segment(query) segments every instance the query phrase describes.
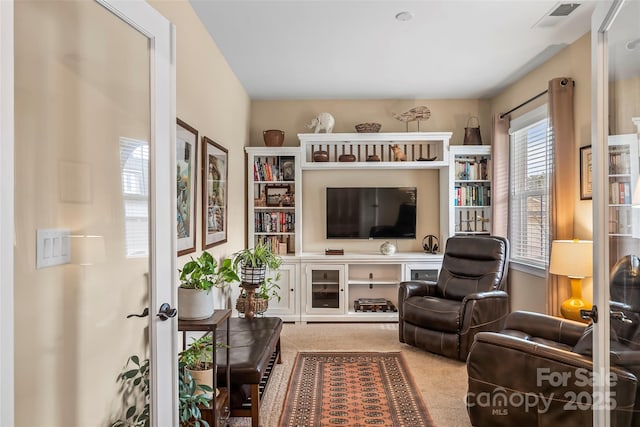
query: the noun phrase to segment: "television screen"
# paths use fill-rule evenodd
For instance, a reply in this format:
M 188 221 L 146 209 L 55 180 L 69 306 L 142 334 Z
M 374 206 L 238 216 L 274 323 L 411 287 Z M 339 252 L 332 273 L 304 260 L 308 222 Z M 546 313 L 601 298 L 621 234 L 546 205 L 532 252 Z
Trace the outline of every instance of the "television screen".
M 326 192 L 326 222 L 327 238 L 346 239 L 370 239 L 375 238 L 414 239 L 416 235 L 416 201 L 417 191 L 415 187 L 403 187 L 399 188 L 383 187 L 366 187 L 342 188 L 327 187 Z

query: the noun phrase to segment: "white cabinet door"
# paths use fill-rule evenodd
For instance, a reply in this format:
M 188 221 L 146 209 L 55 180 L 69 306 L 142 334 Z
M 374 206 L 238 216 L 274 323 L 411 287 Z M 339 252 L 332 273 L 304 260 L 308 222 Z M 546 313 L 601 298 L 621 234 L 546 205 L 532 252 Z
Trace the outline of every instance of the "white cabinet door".
M 299 321 L 299 308 L 298 273 L 299 263 L 283 263 L 279 270 L 280 278 L 278 282 L 280 288 L 279 292 L 280 300 L 276 298 L 270 300 L 267 315 L 280 317 L 285 321 Z M 274 277 L 274 273 L 270 271 L 269 276 Z

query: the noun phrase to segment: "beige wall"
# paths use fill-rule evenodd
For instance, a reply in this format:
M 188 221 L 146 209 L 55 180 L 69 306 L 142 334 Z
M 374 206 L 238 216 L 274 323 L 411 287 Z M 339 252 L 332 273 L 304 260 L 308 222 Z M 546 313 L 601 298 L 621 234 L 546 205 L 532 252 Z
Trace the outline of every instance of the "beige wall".
M 586 34 L 575 42 L 564 49 L 545 63 L 493 98 L 490 103 L 491 115 L 506 111 L 548 88 L 548 81 L 556 77 L 572 77 L 576 83 L 574 95 L 574 117 L 575 149 L 578 154 L 579 146 L 591 145 L 591 61 L 590 34 Z M 512 296 L 512 310 L 524 310 L 545 311 L 545 279 L 522 273 L 510 274 L 509 282 Z M 582 239 L 592 239 L 592 206 L 591 201 L 580 200 L 578 191 L 575 196 L 576 207 L 574 221 L 574 237 Z M 573 166 L 575 179 L 579 180 L 579 170 L 578 155 Z M 587 285 L 584 290 L 585 297 L 590 299 L 591 288 Z M 527 109 L 522 109 L 513 115 L 521 114 Z M 530 104 L 530 109 L 537 104 Z
M 474 99 L 432 100 L 417 99 L 413 100 L 399 100 L 369 99 L 367 100 L 255 100 L 251 102 L 250 146 L 260 146 L 264 145 L 262 131 L 269 129 L 280 129 L 285 131 L 285 146 L 299 146 L 297 134 L 311 132 L 306 126 L 319 112 L 330 112 L 334 117 L 336 122 L 333 132 L 355 132 L 354 125 L 365 122 L 377 122 L 382 125 L 381 132 L 406 132 L 405 124 L 393 118 L 392 113 L 398 114 L 416 106 L 424 105 L 430 108 L 431 118 L 420 123 L 420 131 L 432 132 L 449 131 L 453 132 L 451 143 L 455 145 L 462 145 L 465 124 L 470 116 L 479 116 L 483 143 L 490 144 L 490 122 L 487 114 L 488 106 L 487 101 Z M 409 123 L 409 131 L 417 131 L 417 123 Z
M 16 219 L 15 270 L 15 405 L 16 426 L 78 427 L 108 425 L 112 415 L 122 407 L 115 379 L 130 354 L 144 354 L 146 341 L 141 335 L 147 320 L 125 320 L 125 314 L 138 313 L 147 305 L 146 258 L 128 259 L 123 252 L 123 209 L 118 139 L 121 135 L 149 141 L 147 73 L 137 73 L 148 64 L 147 41 L 93 2 L 34 2 L 16 1 L 15 14 Z M 228 242 L 211 250 L 217 256 L 229 254 L 244 246 L 244 146 L 248 141 L 249 98 L 201 24 L 187 1 L 155 2 L 154 6 L 177 26 L 177 116 L 229 149 L 229 205 Z M 41 269 L 35 269 L 35 230 L 58 227 L 105 236 L 106 261 L 87 268 L 71 264 Z M 89 197 L 73 200 L 77 181 L 63 179 L 63 171 L 76 166 L 87 169 L 75 176 L 88 181 Z M 201 250 L 201 237 L 198 229 L 196 249 Z

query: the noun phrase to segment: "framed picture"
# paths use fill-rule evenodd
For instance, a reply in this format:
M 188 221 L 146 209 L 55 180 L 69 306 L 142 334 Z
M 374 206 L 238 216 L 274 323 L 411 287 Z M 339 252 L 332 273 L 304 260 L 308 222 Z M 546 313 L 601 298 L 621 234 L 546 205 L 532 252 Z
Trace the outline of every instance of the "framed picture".
M 280 159 L 280 165 L 282 176 L 283 181 L 295 181 L 295 158 L 292 156 L 282 156 Z
M 223 243 L 227 241 L 227 201 L 228 155 L 228 150 L 207 137 L 203 136 L 202 140 L 203 144 L 203 174 L 202 178 L 203 186 L 203 248 L 206 249 Z
M 285 206 L 292 206 L 293 202 L 293 196 L 290 192 L 290 185 L 272 185 L 270 184 L 265 186 L 265 193 L 266 205 L 270 207 Z
M 587 200 L 592 199 L 592 149 L 591 145 L 588 146 L 580 147 L 580 200 Z
M 180 119 L 177 119 L 176 138 L 177 203 L 177 252 L 179 256 L 196 251 L 196 208 L 197 154 L 198 131 Z

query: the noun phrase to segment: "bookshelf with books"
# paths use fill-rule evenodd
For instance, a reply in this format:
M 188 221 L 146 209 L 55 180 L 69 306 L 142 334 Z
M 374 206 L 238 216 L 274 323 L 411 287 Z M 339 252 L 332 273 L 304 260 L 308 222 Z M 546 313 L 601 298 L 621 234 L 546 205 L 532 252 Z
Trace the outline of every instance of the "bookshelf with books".
M 638 215 L 632 207 L 635 188 L 638 175 L 638 137 L 634 134 L 626 134 L 609 136 L 609 163 L 608 169 L 609 187 L 608 201 L 609 215 L 609 236 L 620 238 L 632 237 L 634 226 L 634 215 Z
M 301 177 L 299 160 L 300 152 L 298 147 L 246 147 L 248 179 L 247 193 L 248 213 L 248 245 L 252 247 L 259 242 L 266 243 L 277 253 L 281 255 L 294 255 L 299 254 L 301 247 L 300 222 L 301 193 L 300 189 Z
M 450 146 L 450 165 L 448 169 L 448 180 L 450 189 L 448 202 L 449 210 L 449 235 L 474 235 L 491 234 L 491 175 L 492 171 L 491 152 L 491 146 L 481 145 L 483 146 Z

